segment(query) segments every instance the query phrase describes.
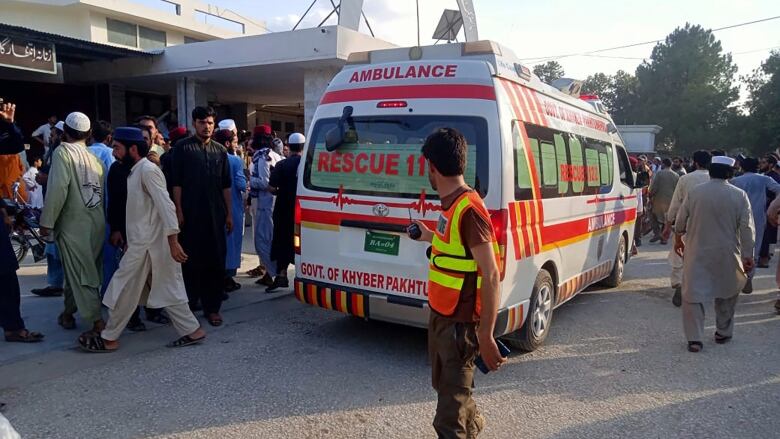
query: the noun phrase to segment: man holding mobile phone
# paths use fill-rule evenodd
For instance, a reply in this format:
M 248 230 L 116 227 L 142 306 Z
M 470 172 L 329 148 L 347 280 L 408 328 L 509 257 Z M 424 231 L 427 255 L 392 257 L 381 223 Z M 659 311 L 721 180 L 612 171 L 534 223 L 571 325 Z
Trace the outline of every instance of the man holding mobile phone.
M 489 370 L 497 370 L 506 359 L 501 356 L 493 334 L 497 314 L 500 283 L 498 246 L 491 224 L 489 214 L 479 194 L 467 185 L 464 178 L 467 156 L 467 143 L 462 134 L 451 128 L 441 128 L 428 137 L 422 148 L 422 153 L 427 160 L 429 181 L 441 200 L 441 212 L 435 232 L 431 230 L 423 223 L 415 220 L 410 228 L 410 237 L 431 243 L 428 289 L 430 312 L 428 335 L 429 352 L 432 368 L 432 384 L 439 397 L 433 425 L 440 438 L 475 438 L 484 427 L 484 419 L 478 412 L 472 396 L 475 359 L 479 353 Z

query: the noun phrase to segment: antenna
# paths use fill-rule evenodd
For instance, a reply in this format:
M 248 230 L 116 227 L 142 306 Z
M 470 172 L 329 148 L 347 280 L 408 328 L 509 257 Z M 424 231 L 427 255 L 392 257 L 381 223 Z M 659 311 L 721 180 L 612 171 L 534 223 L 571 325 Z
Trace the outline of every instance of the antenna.
M 420 44 L 420 27 L 419 6 L 419 0 L 416 0 L 416 10 L 417 30 L 417 45 L 419 48 Z

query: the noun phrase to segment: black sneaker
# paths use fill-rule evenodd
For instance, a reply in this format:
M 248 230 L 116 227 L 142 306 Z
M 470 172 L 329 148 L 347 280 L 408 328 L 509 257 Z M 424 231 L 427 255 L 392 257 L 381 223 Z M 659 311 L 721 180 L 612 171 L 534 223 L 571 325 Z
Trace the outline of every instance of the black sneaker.
M 31 292 L 33 294 L 42 297 L 53 297 L 62 296 L 64 290 L 61 288 L 50 286 L 46 286 L 48 287 L 37 289 L 32 289 Z
M 742 293 L 747 294 L 751 294 L 753 291 L 752 279 L 748 279 L 745 285 L 742 290 Z
M 273 284 L 266 289 L 266 293 L 271 293 L 280 288 L 289 288 L 289 282 L 287 278 L 282 276 L 277 276 L 274 280 Z
M 141 320 L 140 318 L 131 318 L 127 325 L 127 329 L 133 332 L 141 332 L 146 330 L 146 326 L 145 325 Z
M 654 243 L 660 241 L 662 239 L 661 236 L 653 236 L 649 241 L 650 243 Z

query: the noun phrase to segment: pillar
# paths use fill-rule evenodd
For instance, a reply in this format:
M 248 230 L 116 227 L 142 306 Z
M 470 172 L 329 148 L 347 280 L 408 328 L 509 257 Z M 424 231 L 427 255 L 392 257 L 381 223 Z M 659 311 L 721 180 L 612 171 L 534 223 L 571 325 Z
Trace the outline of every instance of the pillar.
M 191 112 L 197 106 L 207 106 L 207 100 L 206 91 L 203 85 L 202 81 L 187 77 L 177 78 L 177 109 L 179 126 L 190 127 L 191 123 Z
M 126 90 L 125 86 L 116 84 L 109 84 L 109 100 L 110 122 L 114 127 L 127 125 L 129 121 L 127 120 L 126 101 Z
M 312 69 L 304 71 L 304 128 L 307 135 L 309 134 L 310 126 L 312 120 L 316 109 L 327 87 L 332 79 L 341 69 L 337 67 L 329 67 L 331 68 Z

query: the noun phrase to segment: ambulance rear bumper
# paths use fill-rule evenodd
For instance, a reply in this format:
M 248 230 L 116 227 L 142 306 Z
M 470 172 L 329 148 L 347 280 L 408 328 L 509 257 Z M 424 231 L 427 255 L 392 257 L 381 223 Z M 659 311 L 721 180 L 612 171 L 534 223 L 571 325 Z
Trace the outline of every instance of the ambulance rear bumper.
M 313 281 L 296 277 L 294 285 L 295 296 L 300 302 L 368 319 L 383 321 L 417 327 L 426 328 L 428 323 L 429 308 L 426 300 L 373 292 Z

